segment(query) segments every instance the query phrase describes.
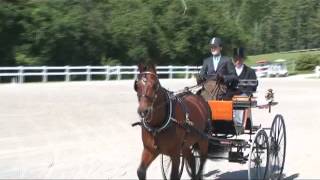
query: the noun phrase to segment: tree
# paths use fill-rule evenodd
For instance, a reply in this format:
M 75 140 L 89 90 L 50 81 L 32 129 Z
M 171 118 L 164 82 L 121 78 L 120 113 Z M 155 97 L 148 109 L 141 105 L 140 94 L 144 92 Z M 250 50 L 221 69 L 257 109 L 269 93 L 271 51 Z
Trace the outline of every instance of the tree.
M 18 45 L 21 38 L 21 34 L 24 30 L 23 26 L 20 22 L 23 18 L 23 14 L 20 10 L 20 4 L 13 4 L 13 2 L 7 1 L 0 1 L 0 66 L 11 66 L 16 65 L 15 58 L 15 46 Z

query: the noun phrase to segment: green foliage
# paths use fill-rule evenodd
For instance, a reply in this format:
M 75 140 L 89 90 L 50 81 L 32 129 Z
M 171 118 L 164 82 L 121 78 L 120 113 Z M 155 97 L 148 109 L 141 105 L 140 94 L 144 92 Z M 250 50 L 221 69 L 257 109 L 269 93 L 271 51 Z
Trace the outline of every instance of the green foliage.
M 187 8 L 185 13 L 184 4 L 179 0 L 29 0 L 0 0 L 0 66 L 23 65 L 111 65 L 118 64 L 127 65 L 136 64 L 141 61 L 154 62 L 159 65 L 178 64 L 198 65 L 202 63 L 202 59 L 209 55 L 209 49 L 208 44 L 211 37 L 217 36 L 222 38 L 224 43 L 223 50 L 225 55 L 231 55 L 233 47 L 245 46 L 249 55 L 309 48 L 319 48 L 320 40 L 320 0 L 233 0 L 209 0 L 203 1 L 185 0 Z
M 320 55 L 301 55 L 303 56 L 299 56 L 296 62 L 296 70 L 299 71 L 310 71 L 314 70 L 317 65 L 320 65 Z
M 298 58 L 296 57 L 305 56 L 320 56 L 320 51 L 318 50 L 319 51 L 314 51 L 296 52 L 290 52 L 272 53 L 264 54 L 248 56 L 246 62 L 248 64 L 253 65 L 257 62 L 256 61 L 264 60 L 273 61 L 279 59 L 284 59 L 288 61 L 292 61 L 292 62 L 300 60 L 302 58 Z
M 16 46 L 18 45 L 21 40 L 21 33 L 24 31 L 22 23 L 20 22 L 23 18 L 23 14 L 24 10 L 19 8 L 21 8 L 21 7 L 19 3 L 15 4 L 5 1 L 0 1 L 0 66 L 9 66 L 14 65 L 16 64 L 15 59 L 14 51 Z
M 121 63 L 119 60 L 110 58 L 106 58 L 104 57 L 101 61 L 101 65 L 105 65 L 114 66 L 122 64 Z

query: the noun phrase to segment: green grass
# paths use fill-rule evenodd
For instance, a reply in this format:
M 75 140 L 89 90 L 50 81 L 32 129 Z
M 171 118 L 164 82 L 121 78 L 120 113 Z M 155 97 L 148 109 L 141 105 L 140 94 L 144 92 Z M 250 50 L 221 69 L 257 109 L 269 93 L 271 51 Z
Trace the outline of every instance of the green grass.
M 298 52 L 283 52 L 275 53 L 265 54 L 249 56 L 247 58 L 246 63 L 250 65 L 253 65 L 257 62 L 255 61 L 263 60 L 267 60 L 272 62 L 273 61 L 277 59 L 284 59 L 288 61 L 293 61 L 297 60 L 297 57 L 308 54 L 308 55 L 315 54 L 320 55 L 320 50 L 318 50 L 316 51 Z
M 320 57 L 320 50 L 315 50 L 317 51 L 312 51 L 294 52 L 295 51 L 289 52 L 285 52 L 273 53 L 257 55 L 249 56 L 247 57 L 246 64 L 251 65 L 251 66 L 255 65 L 257 61 L 264 60 L 268 60 L 266 61 L 272 62 L 275 60 L 279 59 L 283 59 L 287 60 L 286 64 L 290 75 L 305 73 L 311 73 L 311 71 L 295 71 L 295 61 L 296 61 L 300 60 L 297 58 L 300 57 L 302 55 L 319 55 Z

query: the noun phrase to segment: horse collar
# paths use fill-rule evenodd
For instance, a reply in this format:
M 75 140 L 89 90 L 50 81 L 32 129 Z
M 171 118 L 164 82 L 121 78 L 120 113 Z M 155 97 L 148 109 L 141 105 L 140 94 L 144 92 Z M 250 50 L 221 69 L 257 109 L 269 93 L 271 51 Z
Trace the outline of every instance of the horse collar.
M 146 118 L 141 118 L 141 121 L 143 126 L 147 131 L 152 133 L 154 137 L 157 133 L 158 133 L 168 128 L 170 123 L 171 122 L 173 118 L 172 117 L 173 110 L 172 103 L 173 103 L 169 93 L 170 92 L 166 91 L 166 98 L 168 102 L 169 100 L 169 105 L 168 110 L 169 108 L 169 114 L 168 112 L 167 118 L 161 127 L 157 128 L 152 127 L 148 125 Z

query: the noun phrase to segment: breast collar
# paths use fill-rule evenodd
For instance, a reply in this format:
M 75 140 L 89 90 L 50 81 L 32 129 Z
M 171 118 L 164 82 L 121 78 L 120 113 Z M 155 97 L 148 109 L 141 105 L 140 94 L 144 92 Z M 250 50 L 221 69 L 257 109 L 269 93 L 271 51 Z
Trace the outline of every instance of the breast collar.
M 164 89 L 162 90 L 165 90 L 166 100 L 166 106 L 167 108 L 165 120 L 163 124 L 159 127 L 153 127 L 149 125 L 148 124 L 145 118 L 141 118 L 141 122 L 143 127 L 149 132 L 150 132 L 154 135 L 168 128 L 170 124 L 174 119 L 173 100 L 175 97 L 172 93 Z

